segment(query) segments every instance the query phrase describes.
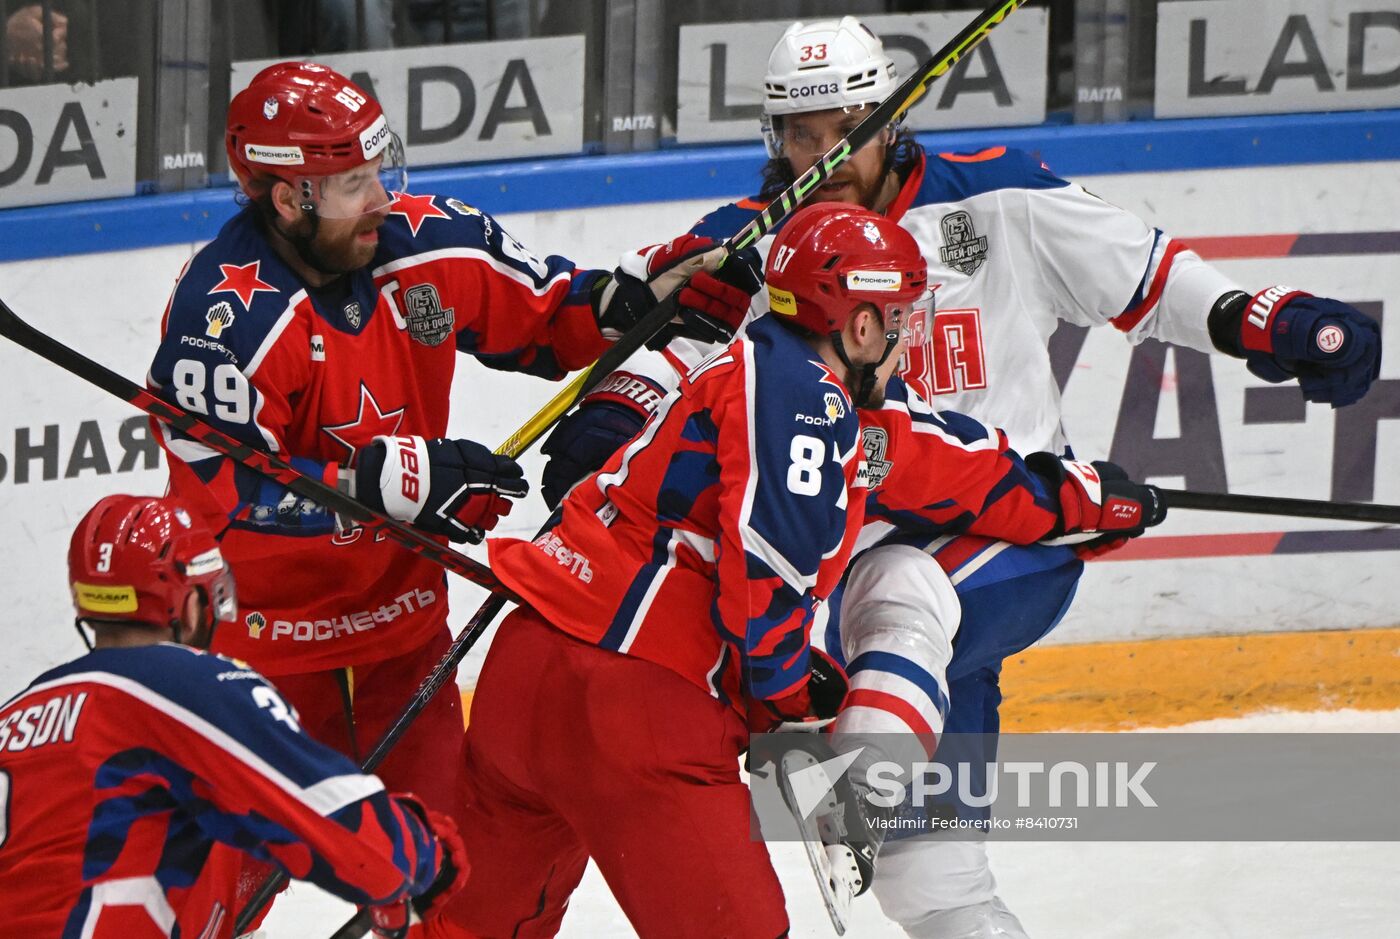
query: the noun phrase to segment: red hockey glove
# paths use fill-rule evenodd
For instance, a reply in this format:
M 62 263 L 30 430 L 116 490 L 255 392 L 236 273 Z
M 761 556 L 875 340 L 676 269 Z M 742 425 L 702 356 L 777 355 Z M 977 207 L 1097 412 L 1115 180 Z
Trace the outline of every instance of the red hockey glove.
M 745 319 L 752 296 L 760 290 L 762 264 L 756 249 L 748 248 L 725 259 L 723 251 L 710 239 L 688 233 L 665 244 L 649 246 L 626 255 L 610 278 L 601 278 L 595 286 L 595 307 L 600 328 L 612 339 L 631 328 L 677 287 L 681 288 L 678 298 L 679 318 L 647 343 L 647 348 L 660 349 L 677 335 L 709 343 L 728 341 Z
M 415 921 L 427 921 L 439 913 L 443 905 L 465 882 L 470 870 L 466 852 L 455 822 L 444 814 L 427 809 L 411 794 L 394 795 L 395 800 L 415 814 L 434 836 L 436 875 L 429 885 L 410 899 L 369 909 L 373 935 L 386 939 L 404 939 L 408 934 L 409 926 Z
M 1071 543 L 1081 558 L 1096 557 L 1122 546 L 1148 528 L 1161 523 L 1166 515 L 1166 503 L 1156 487 L 1133 482 L 1121 467 L 1106 461 L 1083 463 L 1060 458 L 1051 453 L 1039 452 L 1025 457 L 1027 467 L 1048 481 L 1051 494 L 1059 497 L 1058 523 L 1044 540 L 1065 539 L 1060 543 Z
M 748 726 L 751 733 L 762 733 L 793 730 L 816 730 L 835 719 L 849 689 L 849 679 L 843 667 L 824 651 L 812 646 L 810 650 L 810 669 L 808 680 L 795 691 L 781 698 L 770 700 L 750 700 L 748 707 Z
M 1273 384 L 1296 378 L 1307 401 L 1330 403 L 1334 408 L 1350 404 L 1364 396 L 1379 374 L 1382 347 L 1379 326 L 1371 317 L 1340 301 L 1317 297 L 1290 287 L 1273 286 L 1251 297 L 1239 292 L 1223 298 L 1210 313 L 1209 325 L 1213 343 L 1224 352 L 1244 357 L 1250 372 Z
M 447 900 L 465 884 L 470 871 L 470 866 L 465 847 L 456 825 L 452 818 L 440 812 L 427 810 L 427 819 L 439 845 L 438 875 L 427 888 L 413 898 L 412 905 L 419 918 L 426 921 L 440 913 Z
M 468 440 L 444 439 L 427 440 L 418 436 L 375 437 L 372 445 L 361 450 L 355 471 L 354 495 L 367 506 L 433 534 L 444 535 L 454 542 L 480 543 L 484 533 L 511 511 L 511 499 L 521 498 L 529 492 L 522 468 L 510 458 L 496 455 L 481 444 Z

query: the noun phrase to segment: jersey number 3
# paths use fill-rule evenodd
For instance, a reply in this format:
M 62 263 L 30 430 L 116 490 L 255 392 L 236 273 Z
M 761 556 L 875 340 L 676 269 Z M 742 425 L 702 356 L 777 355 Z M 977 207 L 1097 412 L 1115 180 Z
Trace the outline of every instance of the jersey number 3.
M 932 400 L 934 396 L 987 387 L 987 380 L 979 309 L 936 310 L 930 320 L 916 320 L 910 324 L 909 344 L 902 378 L 926 400 Z

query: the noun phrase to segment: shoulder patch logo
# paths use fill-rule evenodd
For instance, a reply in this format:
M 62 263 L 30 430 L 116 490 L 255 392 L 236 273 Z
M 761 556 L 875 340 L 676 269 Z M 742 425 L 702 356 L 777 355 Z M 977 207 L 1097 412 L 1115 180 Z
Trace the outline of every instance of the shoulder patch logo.
M 405 318 L 410 336 L 413 340 L 430 347 L 440 345 L 451 332 L 455 321 L 454 308 L 442 308 L 439 295 L 434 285 L 425 283 L 412 286 L 405 291 L 404 302 L 406 309 Z
M 259 639 L 266 625 L 266 619 L 262 613 L 254 611 L 245 616 L 245 621 L 248 631 L 249 637 L 253 639 Z
M 969 277 L 975 274 L 985 261 L 988 251 L 988 238 L 976 234 L 969 214 L 964 211 L 956 211 L 944 216 L 940 223 L 945 245 L 939 249 L 940 259 L 955 270 Z
M 887 451 L 888 439 L 886 431 L 879 426 L 869 426 L 862 429 L 861 442 L 865 457 L 865 463 L 867 484 L 870 489 L 878 488 L 892 468 L 892 462 L 885 459 Z
M 846 409 L 840 394 L 835 392 L 827 392 L 824 396 L 825 412 L 830 421 L 834 423 L 839 419 L 846 415 Z
M 481 216 L 481 211 L 455 198 L 450 197 L 445 200 L 448 207 L 459 214 L 465 216 Z
M 231 327 L 236 318 L 235 314 L 231 305 L 228 301 L 220 301 L 209 307 L 205 317 L 207 323 L 206 334 L 209 338 L 218 339 L 224 329 Z

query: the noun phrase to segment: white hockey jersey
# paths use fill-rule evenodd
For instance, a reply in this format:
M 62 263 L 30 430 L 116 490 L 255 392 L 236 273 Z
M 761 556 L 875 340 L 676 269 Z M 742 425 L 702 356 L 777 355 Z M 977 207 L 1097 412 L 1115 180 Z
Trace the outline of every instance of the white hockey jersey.
M 936 309 L 926 322 L 911 325 L 910 347 L 901 371 L 906 382 L 940 410 L 958 411 L 1005 430 L 1014 449 L 1023 454 L 1043 450 L 1062 452 L 1068 444 L 1062 424 L 1059 390 L 1047 345 L 1060 320 L 1083 326 L 1113 325 L 1135 344 L 1149 337 L 1212 353 L 1206 318 L 1219 296 L 1240 288 L 1166 234 L 1064 179 L 1024 152 L 998 147 L 972 154 L 922 154 L 887 213 L 915 236 L 927 260 Z M 664 353 L 638 353 L 624 368 L 672 388 L 677 384 L 676 368 L 688 368 L 714 348 L 677 340 Z M 709 214 L 691 230 L 719 241 L 735 233 L 765 206 L 757 199 L 741 199 Z M 766 290 L 755 298 L 750 317 L 767 311 Z M 765 254 L 773 238 L 770 234 L 758 246 Z

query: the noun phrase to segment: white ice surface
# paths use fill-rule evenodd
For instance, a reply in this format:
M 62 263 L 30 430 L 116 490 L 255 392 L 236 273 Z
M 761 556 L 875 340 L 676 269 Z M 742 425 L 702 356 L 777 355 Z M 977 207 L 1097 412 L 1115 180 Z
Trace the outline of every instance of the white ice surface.
M 1139 843 L 993 842 L 990 850 L 1002 897 L 1034 939 L 1129 939 L 1303 939 L 1400 935 L 1400 892 L 1395 889 L 1396 870 L 1400 868 L 1400 843 Z M 1173 730 L 1221 732 L 1400 732 L 1400 712 L 1339 711 L 1318 713 L 1274 712 L 1186 725 Z M 263 929 L 268 939 L 328 937 L 352 912 L 352 907 L 306 884 L 295 884 L 276 904 Z M 786 893 L 793 939 L 834 938 L 800 845 L 775 843 L 769 849 Z M 635 936 L 592 865 L 570 904 L 560 936 L 569 939 Z M 893 939 L 904 934 L 883 917 L 873 899 L 858 899 L 848 935 L 857 939 Z

